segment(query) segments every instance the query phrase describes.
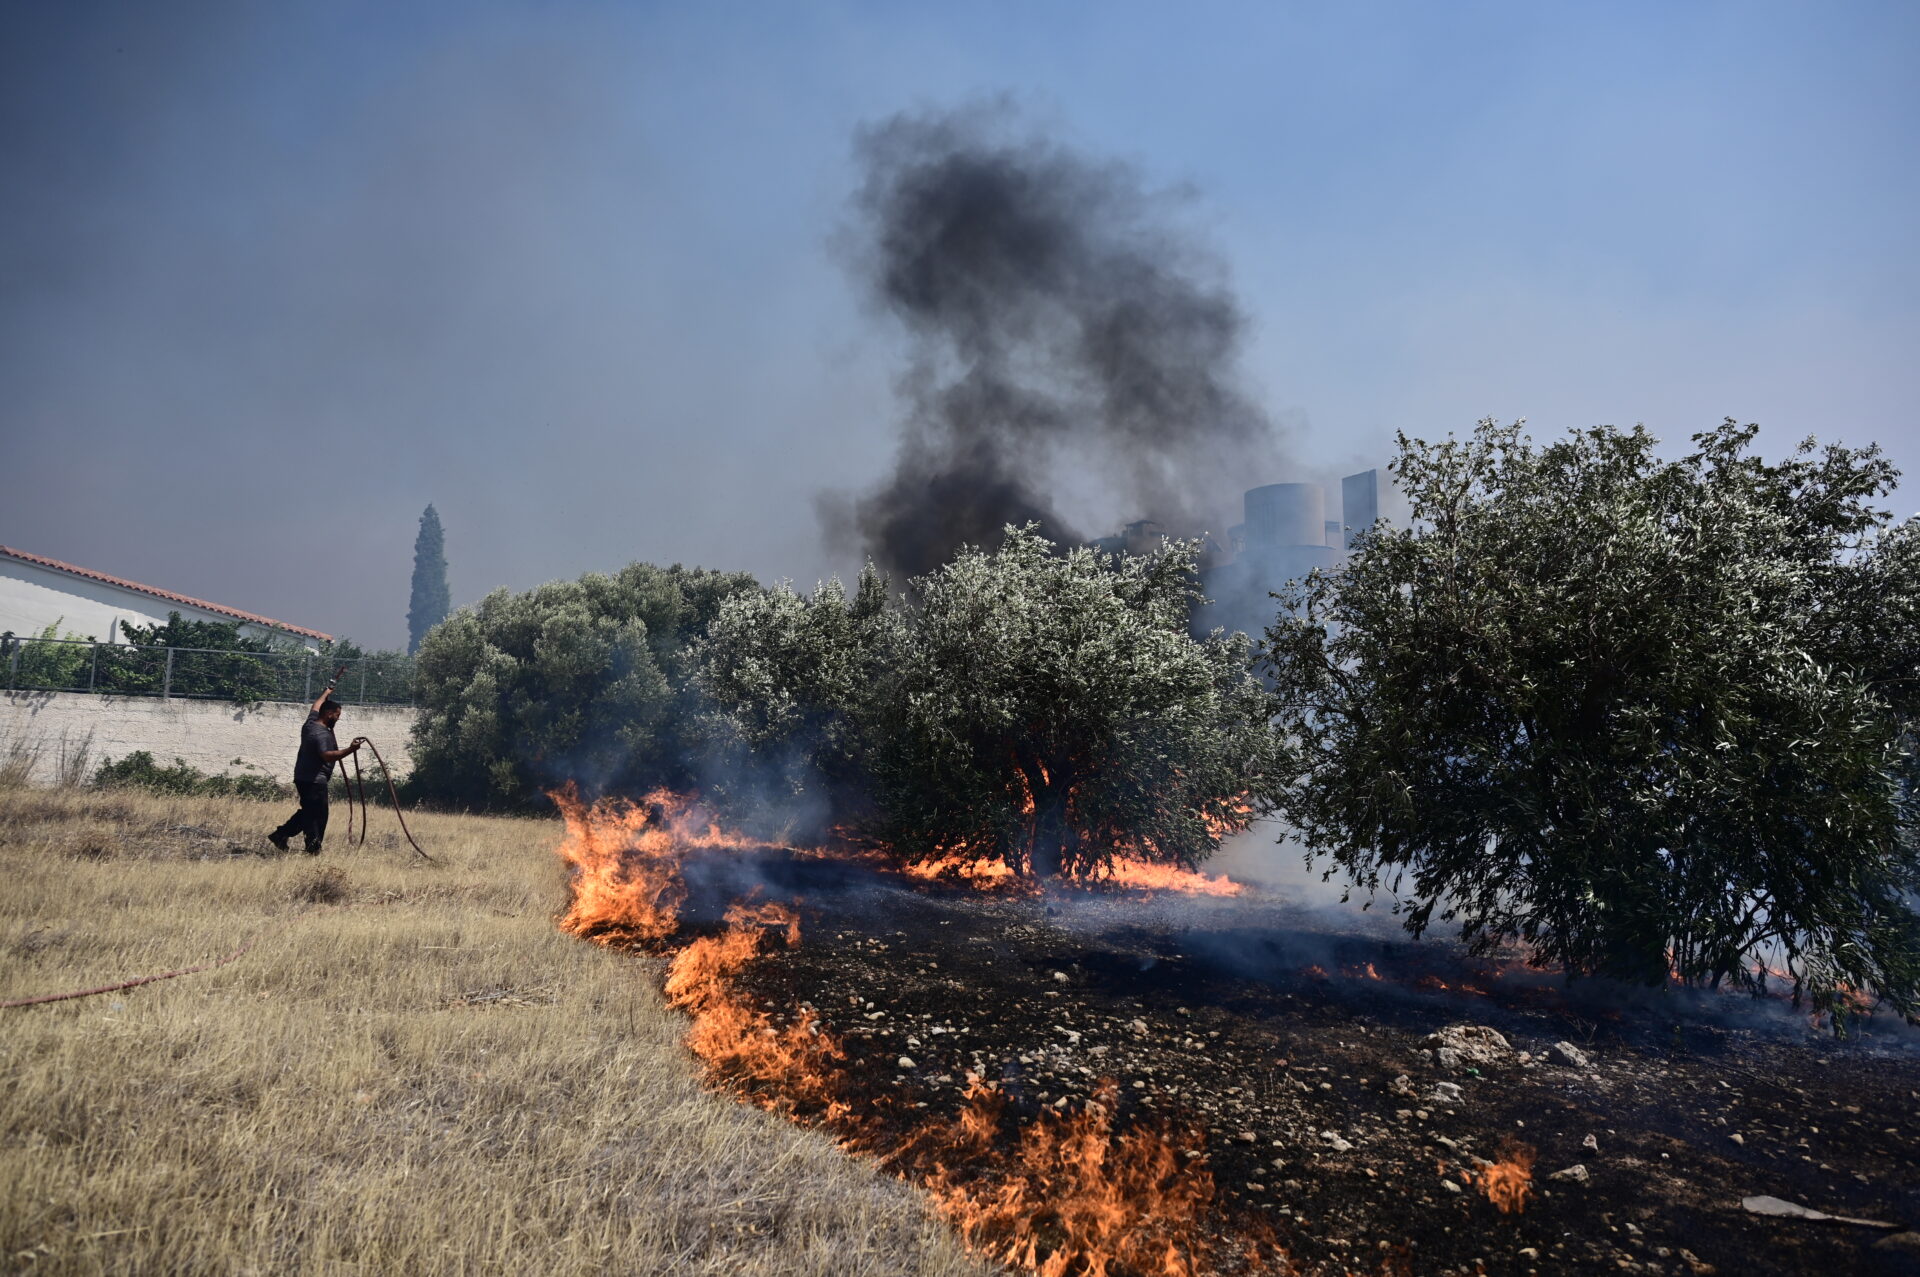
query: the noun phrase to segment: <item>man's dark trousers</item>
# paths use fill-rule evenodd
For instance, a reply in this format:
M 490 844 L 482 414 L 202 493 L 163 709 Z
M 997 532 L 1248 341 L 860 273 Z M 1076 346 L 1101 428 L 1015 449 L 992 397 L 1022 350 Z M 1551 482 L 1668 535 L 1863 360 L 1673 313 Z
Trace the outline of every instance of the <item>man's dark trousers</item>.
M 317 852 L 321 847 L 328 821 L 329 809 L 329 788 L 326 780 L 314 782 L 296 782 L 301 807 L 283 825 L 274 831 L 274 837 L 286 838 L 295 833 L 304 833 L 306 851 Z

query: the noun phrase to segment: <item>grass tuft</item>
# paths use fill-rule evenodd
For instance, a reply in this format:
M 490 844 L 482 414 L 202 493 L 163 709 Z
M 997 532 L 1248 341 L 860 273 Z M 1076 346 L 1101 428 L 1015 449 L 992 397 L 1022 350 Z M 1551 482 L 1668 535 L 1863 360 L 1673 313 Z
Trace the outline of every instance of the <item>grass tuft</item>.
M 325 866 L 316 868 L 302 878 L 295 887 L 293 897 L 296 902 L 311 904 L 339 904 L 349 899 L 352 893 L 345 870 L 338 866 Z

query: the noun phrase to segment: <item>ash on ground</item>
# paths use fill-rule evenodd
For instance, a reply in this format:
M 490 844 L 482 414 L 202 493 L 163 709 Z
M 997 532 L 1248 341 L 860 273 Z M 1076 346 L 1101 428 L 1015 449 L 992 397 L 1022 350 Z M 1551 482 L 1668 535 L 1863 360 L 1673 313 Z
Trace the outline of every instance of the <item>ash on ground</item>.
M 807 942 L 756 961 L 744 982 L 771 1013 L 811 1005 L 843 1041 L 859 1084 L 894 1112 L 955 1113 L 971 1072 L 999 1085 L 1024 1113 L 1081 1106 L 1104 1077 L 1118 1081 L 1124 1111 L 1199 1122 L 1220 1194 L 1215 1214 L 1224 1233 L 1276 1230 L 1304 1272 L 1511 1273 L 1574 1271 L 1698 1274 L 1920 1272 L 1920 1037 L 1883 1017 L 1844 1043 L 1783 1005 L 1724 995 L 1624 997 L 1400 935 L 1388 926 L 1330 929 L 1324 916 L 1255 897 L 1209 903 L 1074 896 L 1002 900 L 942 889 L 848 894 L 841 883 L 811 897 Z M 1761 1194 L 1888 1228 L 1757 1214 L 1741 1203 Z

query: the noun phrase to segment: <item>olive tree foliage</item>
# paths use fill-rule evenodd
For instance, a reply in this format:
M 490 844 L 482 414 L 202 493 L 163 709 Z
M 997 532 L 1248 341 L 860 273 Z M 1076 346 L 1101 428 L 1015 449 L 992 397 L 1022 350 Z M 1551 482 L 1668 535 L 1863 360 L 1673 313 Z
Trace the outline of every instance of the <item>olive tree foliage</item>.
M 1592 429 L 1537 448 L 1515 427 L 1482 422 L 1472 437 L 1435 444 L 1402 436 L 1394 473 L 1412 508 L 1412 528 L 1381 528 L 1363 537 L 1344 570 L 1295 585 L 1266 642 L 1289 758 L 1269 795 L 1312 853 L 1327 856 L 1360 888 L 1391 891 L 1416 935 L 1438 914 L 1478 951 L 1522 940 L 1542 963 L 1654 985 L 1669 978 L 1760 989 L 1759 958 L 1783 954 L 1798 993 L 1831 1010 L 1872 992 L 1910 1016 L 1920 1004 L 1920 861 L 1912 748 L 1920 698 L 1920 520 L 1893 526 L 1877 504 L 1898 475 L 1876 450 L 1805 445 L 1773 465 L 1752 455 L 1755 427 L 1724 423 L 1679 461 L 1661 461 L 1646 430 Z
M 1195 547 L 1181 544 L 1144 558 L 1103 557 L 1083 548 L 1060 553 L 1031 526 L 1009 529 L 998 551 L 965 549 L 944 567 L 913 581 L 905 599 L 893 600 L 870 568 L 851 599 L 836 582 L 803 599 L 787 588 L 727 600 L 701 648 L 702 681 L 747 748 L 783 767 L 794 784 L 825 787 L 846 832 L 914 861 L 955 853 L 993 858 L 1033 876 L 1098 874 L 1117 852 L 1190 868 L 1216 851 L 1222 834 L 1247 824 L 1246 795 L 1259 783 L 1274 754 L 1265 690 L 1253 676 L 1245 637 L 1188 637 Z
M 660 785 L 683 787 L 693 782 L 701 746 L 700 696 L 689 680 L 688 647 L 730 594 L 758 588 L 748 575 L 634 563 L 610 575 L 593 574 L 516 594 L 500 589 L 429 630 L 418 651 L 416 673 L 419 714 L 414 731 L 415 769 L 408 788 L 423 799 L 470 807 L 535 806 L 544 791 L 571 779 L 590 792 L 641 793 Z

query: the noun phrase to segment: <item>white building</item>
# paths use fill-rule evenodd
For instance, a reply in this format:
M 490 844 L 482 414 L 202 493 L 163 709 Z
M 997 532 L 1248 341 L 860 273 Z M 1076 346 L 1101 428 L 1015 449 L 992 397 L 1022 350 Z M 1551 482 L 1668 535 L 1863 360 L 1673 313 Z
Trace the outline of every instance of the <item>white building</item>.
M 106 642 L 121 642 L 119 621 L 137 625 L 166 623 L 171 611 L 194 621 L 241 622 L 241 633 L 254 637 L 282 636 L 313 650 L 333 637 L 326 633 L 87 569 L 0 545 L 0 632 L 25 637 L 41 634 L 50 624 L 57 627 L 56 638 L 72 633 Z

